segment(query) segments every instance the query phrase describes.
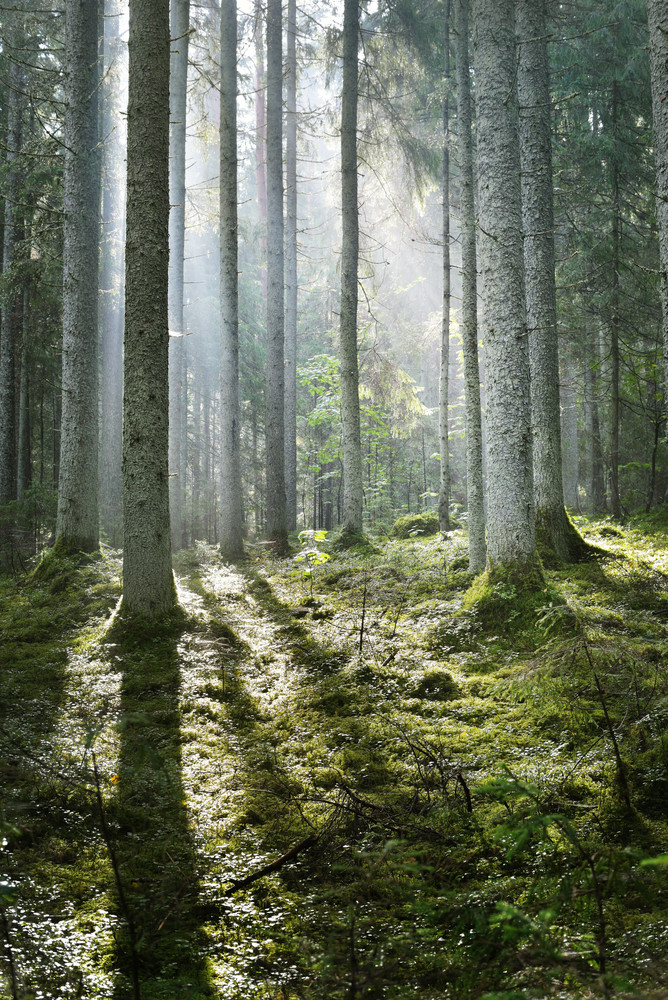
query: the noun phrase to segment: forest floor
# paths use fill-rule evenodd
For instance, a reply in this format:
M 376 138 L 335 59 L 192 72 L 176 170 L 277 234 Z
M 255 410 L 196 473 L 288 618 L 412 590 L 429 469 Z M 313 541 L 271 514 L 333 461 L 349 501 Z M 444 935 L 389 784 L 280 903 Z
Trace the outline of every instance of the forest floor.
M 213 548 L 201 545 L 175 559 L 181 611 L 157 630 L 133 628 L 118 618 L 120 554 L 54 563 L 36 575 L 0 580 L 0 944 L 1 1000 L 179 1000 L 485 998 L 668 997 L 668 521 L 637 519 L 624 526 L 580 519 L 581 530 L 611 555 L 548 573 L 544 604 L 531 620 L 518 612 L 513 588 L 498 587 L 498 627 L 485 629 L 461 604 L 467 586 L 465 533 L 378 542 L 375 552 L 321 555 L 327 544 L 311 537 L 291 559 L 273 559 L 257 544 L 238 566 L 223 565 Z

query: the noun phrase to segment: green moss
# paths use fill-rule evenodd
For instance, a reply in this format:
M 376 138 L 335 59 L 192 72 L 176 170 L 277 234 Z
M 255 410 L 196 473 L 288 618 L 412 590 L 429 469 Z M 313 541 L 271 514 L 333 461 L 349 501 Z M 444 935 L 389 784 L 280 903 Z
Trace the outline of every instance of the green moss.
M 439 520 L 437 512 L 427 511 L 427 512 L 405 515 L 397 519 L 394 523 L 390 531 L 390 536 L 394 538 L 405 539 L 416 536 L 427 536 L 435 534 L 439 531 Z
M 378 553 L 378 549 L 364 532 L 357 532 L 350 529 L 343 529 L 333 538 L 332 550 L 335 552 L 342 552 L 353 551 L 359 554 L 374 554 Z
M 522 643 L 542 640 L 546 635 L 572 630 L 575 624 L 575 617 L 562 595 L 547 583 L 540 564 L 534 561 L 529 561 L 523 564 L 500 564 L 490 568 L 476 578 L 465 594 L 462 603 L 462 611 L 475 613 L 476 627 L 486 634 L 498 637 L 506 641 L 517 639 Z

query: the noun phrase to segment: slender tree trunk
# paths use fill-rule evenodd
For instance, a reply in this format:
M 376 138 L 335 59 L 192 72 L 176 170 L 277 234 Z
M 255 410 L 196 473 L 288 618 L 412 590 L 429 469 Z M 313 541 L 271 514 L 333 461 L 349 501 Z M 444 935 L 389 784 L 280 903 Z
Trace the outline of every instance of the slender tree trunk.
M 56 535 L 58 544 L 65 550 L 95 551 L 99 544 L 98 479 L 98 262 L 100 231 L 100 159 L 98 147 L 98 2 L 83 4 L 78 0 L 67 0 L 65 10 L 66 86 L 64 188 L 62 399 L 59 488 Z
M 363 469 L 360 428 L 359 382 L 357 343 L 358 266 L 359 242 L 357 150 L 358 56 L 359 11 L 358 0 L 345 0 L 343 32 L 343 71 L 341 133 L 342 217 L 341 288 L 340 321 L 340 372 L 343 437 L 343 468 L 344 486 L 343 509 L 343 529 L 354 536 L 362 532 L 363 490 Z
M 297 524 L 297 482 L 296 402 L 297 396 L 296 369 L 297 363 L 297 303 L 298 295 L 297 272 L 297 140 L 296 85 L 297 66 L 296 57 L 296 0 L 288 0 L 286 68 L 286 223 L 285 246 L 285 292 L 286 296 L 285 341 L 285 462 L 287 517 L 288 530 L 295 531 Z
M 668 410 L 668 9 L 664 0 L 647 0 L 648 13 L 653 122 L 656 177 L 656 201 L 660 256 L 664 374 L 664 411 Z
M 123 603 L 128 612 L 151 616 L 163 614 L 175 604 L 175 593 L 171 563 L 169 503 L 168 432 L 169 395 L 168 386 L 169 120 L 169 69 L 170 37 L 169 10 L 166 0 L 130 0 L 127 186 L 126 290 L 125 305 L 123 479 L 124 530 Z
M 266 256 L 267 242 L 266 238 L 267 218 L 267 186 L 266 165 L 267 128 L 266 107 L 266 83 L 262 23 L 262 0 L 256 0 L 255 5 L 255 117 L 256 121 L 255 144 L 255 166 L 258 219 L 258 245 L 259 269 L 263 300 L 266 304 L 267 294 L 267 267 Z
M 564 361 L 564 374 L 561 397 L 562 404 L 563 436 L 563 448 L 561 452 L 563 487 L 562 504 L 566 505 L 569 509 L 577 511 L 579 507 L 578 476 L 578 437 L 577 414 L 577 397 L 575 385 L 575 367 L 569 355 Z
M 520 140 L 524 250 L 531 387 L 531 411 L 533 434 L 533 461 L 537 540 L 545 556 L 549 552 L 566 561 L 579 558 L 586 547 L 565 513 L 560 429 L 559 368 L 556 310 L 551 108 L 547 38 L 546 0 L 516 0 L 516 26 L 520 54 L 517 77 L 520 112 Z
M 482 469 L 482 438 L 477 318 L 477 258 L 476 251 L 471 104 L 469 54 L 469 0 L 455 0 L 457 109 L 458 123 L 458 149 L 460 165 L 461 211 L 462 285 L 461 323 L 465 386 L 467 493 L 469 549 L 469 570 L 477 574 L 484 569 L 486 561 L 485 524 Z
M 238 292 L 237 152 L 237 0 L 221 0 L 221 92 L 220 115 L 220 233 L 221 381 L 221 500 L 219 526 L 219 541 L 222 557 L 236 560 L 243 552 L 242 497 L 239 385 Z
M 619 362 L 619 316 L 620 312 L 619 299 L 620 293 L 619 284 L 621 227 L 621 217 L 618 154 L 618 82 L 614 78 L 612 86 L 612 104 L 611 108 L 613 152 L 612 179 L 612 276 L 610 325 L 611 345 L 611 395 L 610 418 L 610 474 L 611 512 L 616 519 L 622 515 L 619 490 L 619 433 L 620 411 Z
M 442 315 L 440 357 L 439 403 L 440 476 L 438 509 L 440 531 L 450 531 L 449 503 L 450 499 L 450 473 L 448 427 L 449 381 L 451 283 L 450 274 L 450 125 L 449 121 L 450 61 L 450 29 L 451 1 L 447 0 L 445 16 L 445 92 L 443 104 L 442 209 L 443 252 L 442 265 Z
M 186 187 L 185 178 L 186 114 L 189 16 L 190 0 L 171 0 L 170 133 L 170 165 L 169 196 L 170 200 L 169 239 L 170 266 L 169 275 L 169 325 L 171 334 L 169 348 L 169 384 L 170 410 L 169 433 L 170 499 L 172 546 L 177 550 L 185 544 L 186 521 L 185 514 L 185 442 L 183 436 L 185 417 L 185 351 L 183 301 L 183 285 Z
M 29 345 L 30 288 L 27 284 L 23 291 L 22 326 L 21 352 L 20 359 L 20 380 L 18 438 L 17 481 L 17 499 L 21 499 L 26 490 L 30 488 L 32 477 L 32 463 L 30 405 L 30 393 L 31 354 Z
M 16 360 L 21 327 L 21 291 L 14 272 L 23 233 L 23 220 L 19 205 L 19 195 L 21 182 L 19 160 L 21 142 L 23 103 L 21 94 L 24 87 L 19 37 L 19 33 L 10 30 L 8 25 L 7 40 L 3 39 L 3 51 L 7 48 L 9 85 L 7 89 L 6 147 L 5 162 L 3 248 L 2 268 L 6 286 L 4 291 L 0 321 L 0 505 L 5 505 L 17 498 L 16 413 Z
M 118 87 L 120 75 L 120 6 L 117 0 L 106 0 L 104 24 L 104 75 L 102 85 L 101 143 L 103 160 L 102 183 L 102 242 L 100 260 L 100 293 L 101 393 L 100 460 L 101 526 L 112 546 L 120 545 L 122 537 L 121 465 L 122 461 L 122 391 L 123 291 L 123 227 L 124 205 L 120 190 L 124 180 L 121 159 L 120 131 L 125 127 L 119 106 Z
M 267 271 L 268 276 L 266 362 L 266 478 L 267 500 L 267 535 L 279 553 L 287 549 L 287 528 L 284 460 L 285 446 L 284 421 L 284 238 L 283 211 L 282 138 L 282 31 L 281 0 L 268 0 L 267 13 Z
M 491 568 L 504 564 L 521 571 L 526 565 L 535 563 L 535 520 L 533 494 L 528 357 L 523 253 L 517 100 L 515 94 L 514 0 L 473 0 L 477 100 L 479 213 L 480 221 L 487 408 L 488 472 L 488 557 Z

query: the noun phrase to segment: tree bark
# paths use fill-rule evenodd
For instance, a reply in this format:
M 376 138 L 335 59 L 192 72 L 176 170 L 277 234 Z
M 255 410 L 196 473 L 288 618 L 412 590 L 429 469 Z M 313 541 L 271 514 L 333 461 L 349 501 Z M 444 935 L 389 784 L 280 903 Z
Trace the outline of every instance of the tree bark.
M 239 386 L 238 288 L 237 147 L 237 0 L 221 0 L 221 93 L 220 116 L 220 261 L 221 355 L 220 369 L 221 389 L 221 496 L 219 526 L 219 542 L 222 557 L 234 560 L 243 554 L 242 495 Z
M 282 21 L 281 0 L 268 0 L 267 11 L 267 271 L 268 287 L 266 312 L 267 320 L 266 359 L 266 421 L 265 428 L 266 450 L 267 518 L 267 536 L 279 553 L 287 549 L 287 532 L 284 454 L 285 441 L 284 426 L 284 249 L 282 147 Z
M 363 466 L 361 445 L 359 387 L 357 344 L 358 267 L 359 241 L 357 151 L 358 61 L 359 0 L 345 0 L 343 31 L 343 71 L 341 127 L 342 237 L 340 325 L 340 372 L 343 439 L 343 470 L 344 486 L 343 509 L 343 531 L 354 536 L 362 532 L 363 490 Z
M 120 6 L 117 0 L 106 0 L 104 23 L 104 74 L 102 88 L 101 138 L 102 148 L 102 241 L 100 259 L 100 290 L 101 400 L 100 455 L 101 526 L 112 546 L 120 546 L 122 538 L 122 507 L 121 484 L 122 445 L 122 395 L 123 287 L 123 228 L 124 204 L 121 191 L 124 180 L 124 166 L 121 160 L 121 134 L 125 127 L 119 104 L 118 88 L 121 73 Z
M 169 432 L 170 500 L 172 547 L 177 550 L 186 545 L 186 515 L 185 508 L 186 490 L 185 443 L 184 428 L 186 424 L 186 356 L 183 309 L 184 305 L 183 286 L 186 188 L 185 175 L 186 117 L 189 17 L 190 5 L 189 0 L 171 0 L 170 118 L 169 239 L 169 326 L 171 333 L 169 347 Z
M 491 569 L 501 565 L 519 569 L 535 563 L 535 528 L 533 494 L 528 358 L 523 253 L 517 99 L 515 93 L 514 0 L 474 0 L 474 51 L 477 92 L 479 214 L 486 372 L 488 464 L 488 558 Z
M 650 62 L 656 179 L 656 201 L 659 236 L 664 370 L 664 412 L 668 407 L 668 11 L 664 0 L 647 0 L 650 52 Z
M 455 0 L 457 110 L 458 122 L 458 149 L 460 168 L 462 283 L 461 327 L 464 367 L 466 420 L 466 448 L 469 566 L 470 572 L 479 573 L 484 569 L 486 561 L 485 524 L 482 469 L 482 438 L 477 318 L 477 265 L 475 220 L 471 97 L 469 55 L 469 0 Z
M 169 150 L 169 75 L 170 32 L 168 0 L 130 0 L 127 186 L 126 287 L 125 306 L 123 480 L 124 530 L 123 605 L 129 612 L 154 617 L 167 612 L 176 603 L 171 563 L 168 469 L 168 352 Z
M 451 2 L 447 0 L 445 16 L 445 65 L 443 111 L 442 199 L 442 222 L 443 244 L 442 267 L 442 311 L 439 386 L 439 428 L 440 476 L 438 510 L 440 531 L 450 531 L 449 503 L 450 499 L 450 473 L 448 427 L 449 379 L 451 287 L 450 264 L 450 127 L 449 119 L 450 63 L 450 30 Z
M 567 517 L 564 505 L 560 424 L 559 367 L 556 308 L 551 107 L 547 45 L 546 0 L 516 0 L 516 28 L 520 54 L 517 77 L 520 112 L 520 141 L 522 204 L 530 370 L 534 484 L 537 541 L 544 556 L 553 553 L 561 560 L 577 560 L 583 552 L 583 541 Z
M 285 332 L 285 462 L 287 517 L 288 530 L 295 531 L 297 526 L 297 470 L 296 413 L 297 391 L 296 376 L 297 354 L 297 314 L 298 294 L 297 271 L 297 135 L 296 90 L 297 63 L 296 58 L 296 0 L 288 0 L 287 17 L 286 68 L 286 223 L 285 246 L 285 289 L 286 299 Z
M 16 360 L 21 327 L 21 290 L 14 271 L 23 235 L 23 221 L 19 206 L 19 194 L 21 182 L 19 156 L 21 146 L 23 105 L 22 96 L 23 86 L 19 34 L 8 26 L 6 40 L 3 49 L 7 48 L 9 85 L 7 89 L 6 148 L 5 162 L 3 248 L 2 268 L 5 285 L 0 318 L 0 505 L 6 505 L 17 498 L 16 404 Z
M 65 156 L 64 163 L 63 310 L 61 443 L 56 536 L 57 544 L 65 550 L 95 551 L 99 544 L 98 480 L 98 262 L 100 231 L 100 158 L 98 146 L 98 3 L 67 0 L 65 10 L 66 105 L 64 129 Z

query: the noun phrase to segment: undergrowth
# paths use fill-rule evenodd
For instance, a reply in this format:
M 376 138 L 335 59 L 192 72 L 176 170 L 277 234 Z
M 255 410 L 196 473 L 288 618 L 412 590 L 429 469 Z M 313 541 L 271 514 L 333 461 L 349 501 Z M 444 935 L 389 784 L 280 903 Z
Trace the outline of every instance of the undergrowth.
M 113 617 L 119 594 L 118 557 L 53 560 L 34 576 L 2 581 L 0 769 L 3 843 L 0 888 L 3 1000 L 226 998 L 441 1000 L 668 996 L 667 884 L 668 800 L 668 552 L 664 527 L 646 518 L 625 526 L 579 521 L 578 528 L 612 555 L 547 572 L 540 597 L 518 611 L 517 593 L 494 580 L 495 619 L 469 600 L 465 533 L 383 540 L 319 557 L 328 540 L 304 539 L 305 556 L 277 560 L 252 547 L 245 565 L 229 568 L 203 544 L 178 560 L 180 614 L 157 631 Z

